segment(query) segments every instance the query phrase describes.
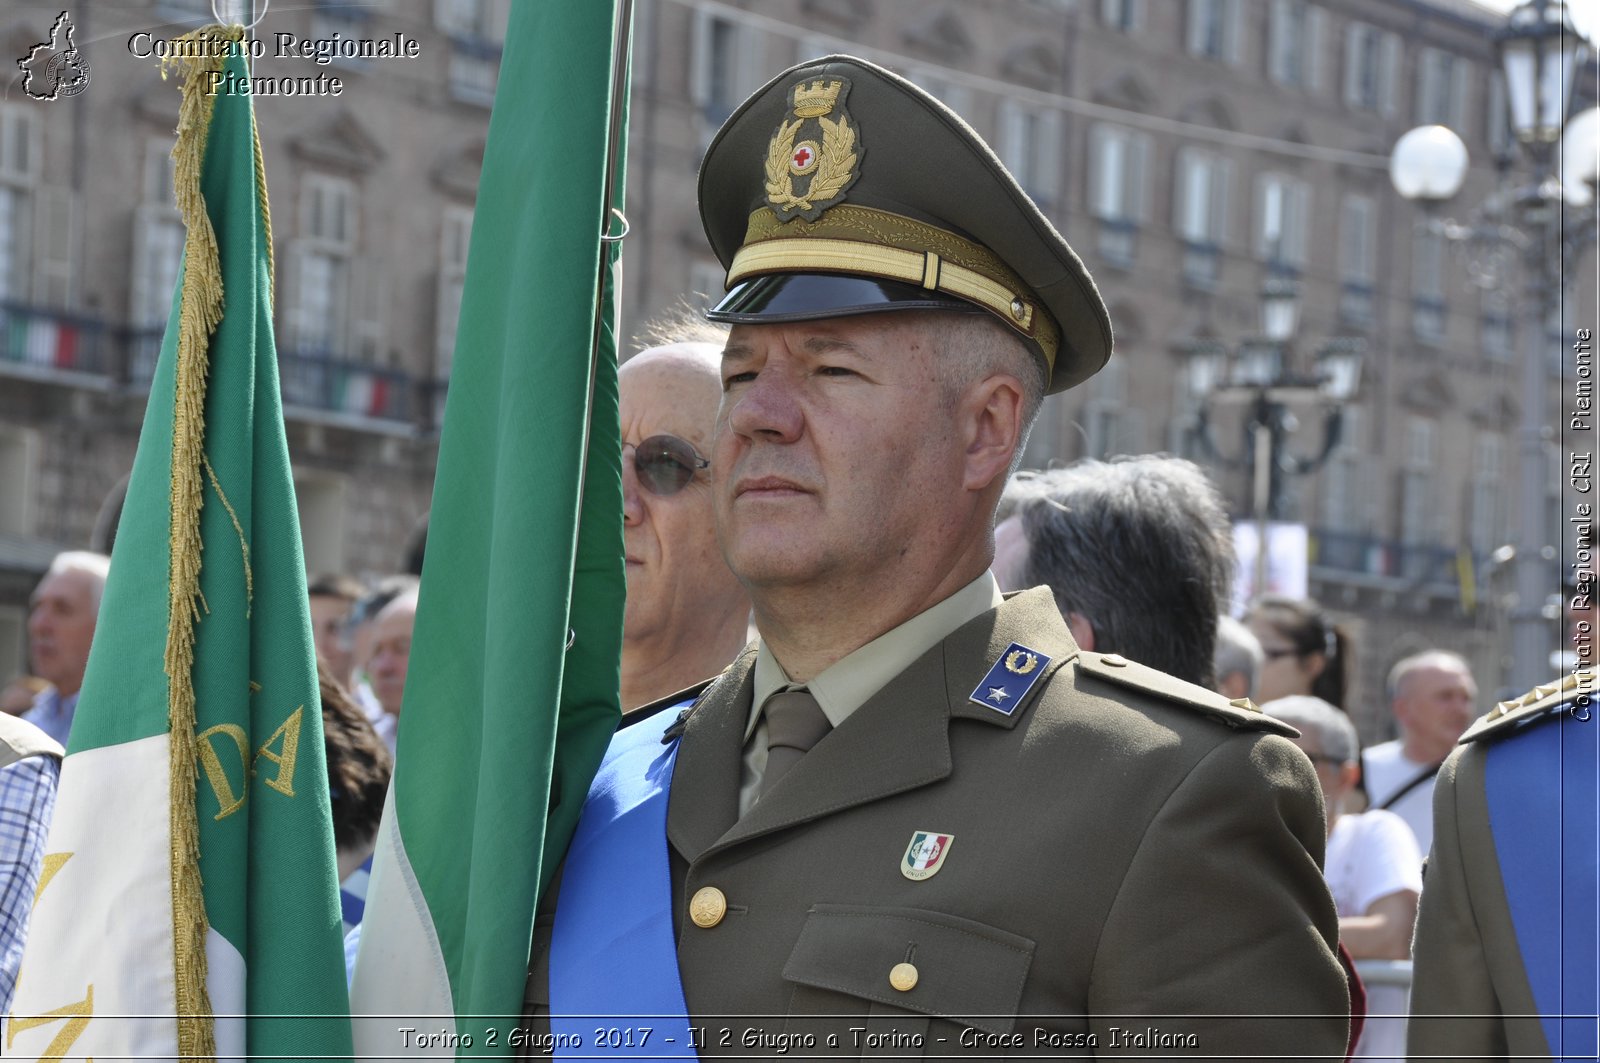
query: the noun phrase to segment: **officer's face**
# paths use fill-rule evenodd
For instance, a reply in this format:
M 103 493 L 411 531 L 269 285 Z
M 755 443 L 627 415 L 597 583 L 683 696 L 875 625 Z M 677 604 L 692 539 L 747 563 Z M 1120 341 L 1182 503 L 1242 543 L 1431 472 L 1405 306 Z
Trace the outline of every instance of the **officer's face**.
M 844 594 L 882 580 L 884 572 L 934 556 L 958 517 L 941 509 L 942 500 L 960 497 L 964 452 L 937 369 L 938 356 L 927 329 L 937 316 L 878 314 L 800 323 L 734 327 L 722 360 L 723 395 L 713 449 L 718 537 L 730 567 L 749 588 L 837 586 Z
M 722 559 L 715 540 L 711 492 L 711 469 L 694 470 L 686 485 L 664 494 L 672 486 L 643 482 L 636 466 L 636 447 L 645 440 L 667 434 L 687 442 L 698 456 L 709 457 L 711 433 L 720 396 L 719 349 L 709 344 L 686 344 L 643 351 L 623 365 L 618 378 L 623 447 L 624 527 L 627 590 L 624 631 L 625 645 L 678 634 L 691 638 L 743 602 L 743 593 Z

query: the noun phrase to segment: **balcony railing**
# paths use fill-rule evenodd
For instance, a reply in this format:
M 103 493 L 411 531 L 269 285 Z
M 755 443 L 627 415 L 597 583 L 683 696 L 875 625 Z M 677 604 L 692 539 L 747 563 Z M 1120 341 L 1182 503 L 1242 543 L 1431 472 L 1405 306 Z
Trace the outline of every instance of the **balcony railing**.
M 1462 573 L 1461 555 L 1457 549 L 1438 545 L 1407 544 L 1366 535 L 1316 529 L 1313 542 L 1313 566 L 1329 575 L 1363 577 L 1392 585 L 1392 589 L 1421 588 L 1455 591 L 1459 590 Z M 1474 557 L 1471 571 L 1478 572 L 1480 559 Z
M 324 411 L 368 419 L 394 421 L 410 421 L 415 407 L 413 377 L 402 370 L 368 365 L 315 352 L 298 352 L 279 349 L 280 382 L 285 406 Z
M 116 359 L 104 322 L 93 318 L 52 311 L 13 302 L 0 302 L 0 371 L 48 378 L 84 375 L 112 377 L 116 370 Z
M 24 377 L 101 390 L 148 391 L 160 353 L 164 329 L 113 327 L 102 319 L 0 301 L 0 376 Z M 420 380 L 402 369 L 370 365 L 321 353 L 280 348 L 277 356 L 284 404 L 290 416 L 333 417 L 357 426 L 366 421 L 388 432 L 403 424 L 425 431 L 437 430 L 442 410 L 443 382 Z

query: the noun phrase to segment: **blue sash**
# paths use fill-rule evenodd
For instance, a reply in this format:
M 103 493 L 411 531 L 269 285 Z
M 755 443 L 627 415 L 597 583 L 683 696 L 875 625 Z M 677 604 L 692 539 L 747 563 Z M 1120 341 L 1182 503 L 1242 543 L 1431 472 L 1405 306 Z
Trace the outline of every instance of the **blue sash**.
M 1595 1015 L 1600 1013 L 1600 866 L 1597 861 L 1600 742 L 1600 721 L 1574 719 L 1563 705 L 1558 721 L 1541 721 L 1487 748 L 1485 784 L 1492 833 L 1516 938 L 1551 1055 L 1557 1062 L 1567 1057 L 1595 1059 L 1597 1043 Z
M 663 745 L 660 738 L 688 701 L 623 730 L 614 738 L 591 787 L 564 865 L 550 952 L 550 1022 L 555 1059 L 623 1058 L 637 1060 L 695 1059 L 677 961 L 666 823 L 669 788 L 679 742 Z

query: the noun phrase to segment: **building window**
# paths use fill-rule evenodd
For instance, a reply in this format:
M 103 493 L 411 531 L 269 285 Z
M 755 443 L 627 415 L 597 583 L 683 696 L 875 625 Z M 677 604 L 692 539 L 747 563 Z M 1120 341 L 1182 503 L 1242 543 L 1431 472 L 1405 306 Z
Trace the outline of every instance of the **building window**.
M 1231 164 L 1226 159 L 1195 148 L 1183 148 L 1178 152 L 1174 207 L 1175 229 L 1184 246 L 1183 275 L 1188 284 L 1208 289 L 1216 285 L 1220 277 L 1222 249 L 1227 225 L 1228 188 L 1231 182 Z
M 328 40 L 338 36 L 347 39 L 360 39 L 370 37 L 371 10 L 348 0 L 315 0 L 312 15 L 312 38 L 318 40 Z M 331 60 L 334 65 L 351 69 L 364 69 L 368 64 L 368 60 L 335 54 Z
M 1508 362 L 1513 358 L 1514 344 L 1514 323 L 1511 300 L 1503 289 L 1484 289 L 1481 294 L 1481 343 L 1485 356 L 1496 362 Z
M 1341 285 L 1339 315 L 1341 322 L 1366 327 L 1373 322 L 1376 231 L 1376 214 L 1373 202 L 1369 197 L 1352 195 L 1345 198 L 1341 210 L 1339 238 L 1339 266 Z
M 146 143 L 142 201 L 134 208 L 133 258 L 130 269 L 130 296 L 129 321 L 135 333 L 130 342 L 128 373 L 133 380 L 147 381 L 152 377 L 177 286 L 185 240 L 185 230 L 175 201 L 170 137 L 150 138 Z
M 1405 444 L 1401 474 L 1401 516 L 1400 541 L 1407 545 L 1431 544 L 1434 540 L 1436 509 L 1433 503 L 1433 487 L 1438 474 L 1434 466 L 1435 426 L 1433 421 L 1419 417 L 1410 417 L 1406 425 Z
M 492 105 L 509 11 L 507 0 L 435 0 L 435 23 L 451 40 L 451 50 L 448 71 L 448 84 L 453 99 L 485 106 Z
M 708 307 L 720 301 L 725 292 L 726 271 L 716 259 L 695 259 L 689 265 L 688 279 L 689 285 L 688 296 L 695 307 Z
M 709 145 L 710 139 L 737 106 L 767 79 L 764 67 L 764 37 L 755 27 L 709 9 L 700 9 L 695 12 L 693 31 L 694 41 L 691 67 L 693 96 L 702 116 L 703 147 Z
M 1347 107 L 1393 116 L 1396 106 L 1396 82 L 1400 56 L 1400 40 L 1395 34 L 1382 31 L 1365 23 L 1351 22 L 1346 29 L 1344 84 L 1344 99 Z
M 964 116 L 971 113 L 972 96 L 967 86 L 959 84 L 950 76 L 950 72 L 932 68 L 914 67 L 906 72 L 906 77 L 957 113 Z
M 1446 306 L 1443 294 L 1444 264 L 1444 246 L 1441 236 L 1423 229 L 1417 232 L 1413 244 L 1412 281 L 1412 313 L 1413 333 L 1420 341 L 1437 344 L 1444 338 L 1446 321 Z
M 2 106 L 0 110 L 0 301 L 27 301 L 29 294 L 30 246 L 32 207 L 40 162 L 39 127 L 36 114 L 19 106 Z
M 303 178 L 300 205 L 300 234 L 291 247 L 288 329 L 291 347 L 302 353 L 324 357 L 345 353 L 351 285 L 351 264 L 356 238 L 356 206 L 354 186 L 347 180 L 310 173 Z
M 1100 15 L 1102 23 L 1108 28 L 1123 32 L 1134 32 L 1142 27 L 1142 0 L 1100 0 Z
M 472 208 L 447 204 L 442 215 L 436 319 L 435 374 L 439 380 L 448 380 L 450 373 L 464 287 L 473 215 Z
M 1301 0 L 1271 0 L 1268 49 L 1268 73 L 1272 80 L 1283 85 L 1315 91 L 1320 81 L 1321 43 L 1326 16 L 1324 11 Z
M 1060 116 L 1058 112 L 1022 104 L 1012 100 L 1002 100 L 999 110 L 998 156 L 1013 175 L 1044 212 L 1049 213 L 1059 193 L 1060 139 Z
M 1098 246 L 1101 256 L 1113 264 L 1125 267 L 1133 264 L 1138 226 L 1144 218 L 1145 181 L 1149 152 L 1149 137 L 1122 127 L 1097 123 L 1090 129 L 1090 213 L 1099 221 Z
M 1330 457 L 1323 474 L 1323 526 L 1329 531 L 1353 534 L 1369 530 L 1359 509 L 1363 495 L 1360 488 L 1362 461 L 1359 442 L 1364 439 L 1361 408 L 1346 406 L 1342 413 L 1342 427 L 1340 443 Z
M 1506 496 L 1503 474 L 1504 447 L 1501 436 L 1484 433 L 1476 437 L 1474 448 L 1469 523 L 1470 544 L 1474 552 L 1481 554 L 1490 553 L 1501 545 L 1505 535 L 1504 508 L 1501 503 Z
M 1310 205 L 1310 186 L 1302 180 L 1279 174 L 1262 174 L 1257 183 L 1257 227 L 1256 256 L 1265 263 L 1283 270 L 1298 272 L 1305 265 Z
M 1239 14 L 1238 0 L 1189 0 L 1187 11 L 1186 42 L 1189 54 L 1202 58 L 1233 63 L 1238 61 Z
M 1144 419 L 1142 411 L 1128 403 L 1126 376 L 1126 355 L 1122 361 L 1115 360 L 1097 374 L 1089 386 L 1090 396 L 1085 404 L 1083 417 L 1086 428 L 1088 457 L 1104 458 L 1120 454 L 1136 454 L 1146 451 Z
M 1416 120 L 1418 124 L 1443 124 L 1462 131 L 1471 65 L 1465 58 L 1436 48 L 1426 47 L 1421 50 L 1417 71 Z

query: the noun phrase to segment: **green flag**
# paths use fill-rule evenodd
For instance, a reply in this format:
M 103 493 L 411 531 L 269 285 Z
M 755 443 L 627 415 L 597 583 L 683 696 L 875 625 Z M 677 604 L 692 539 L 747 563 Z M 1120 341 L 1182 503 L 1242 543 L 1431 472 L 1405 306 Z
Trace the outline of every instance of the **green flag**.
M 207 76 L 224 67 L 243 77 L 244 61 L 236 55 L 177 63 L 185 80 L 175 163 L 177 197 L 187 228 L 184 260 L 140 438 L 70 745 L 3 1054 L 18 1058 L 314 1057 L 349 1053 L 335 858 L 315 662 L 294 493 L 282 418 L 271 318 L 271 240 L 263 171 L 249 96 L 207 94 Z M 208 27 L 187 37 L 211 52 L 236 52 L 243 30 Z
M 598 283 L 612 256 L 602 247 L 615 37 L 611 3 L 513 5 L 478 195 L 392 786 L 379 837 L 351 997 L 355 1013 L 415 1018 L 357 1021 L 357 1052 L 375 1055 L 453 1047 L 461 1054 L 505 1055 L 522 1005 L 535 904 L 570 839 L 588 785 L 617 723 L 624 584 L 616 365 L 610 294 Z

